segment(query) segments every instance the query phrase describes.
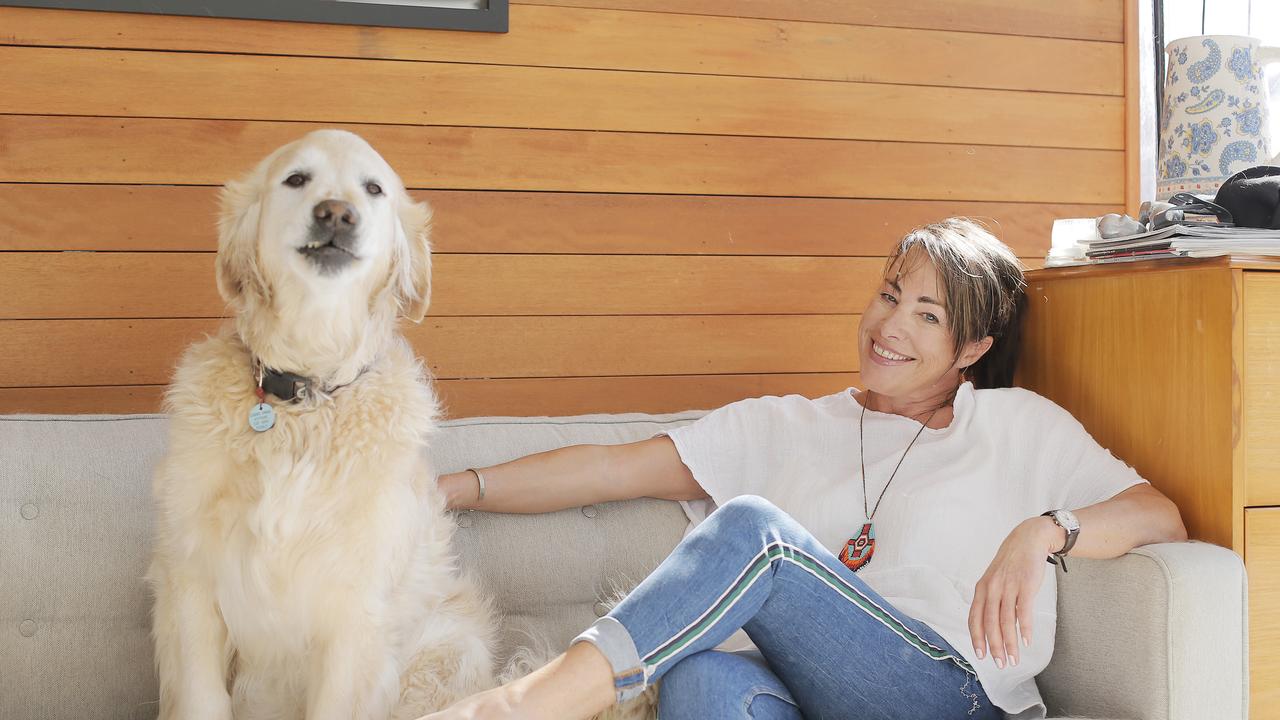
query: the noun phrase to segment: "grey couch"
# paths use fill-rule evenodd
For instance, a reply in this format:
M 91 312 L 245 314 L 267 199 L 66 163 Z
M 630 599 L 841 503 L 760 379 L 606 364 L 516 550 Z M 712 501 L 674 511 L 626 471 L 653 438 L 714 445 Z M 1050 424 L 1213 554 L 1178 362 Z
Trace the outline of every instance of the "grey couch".
M 157 692 L 148 629 L 149 600 L 142 579 L 148 560 L 151 525 L 150 469 L 164 450 L 167 420 L 157 415 L 124 416 L 0 416 L 0 720 L 148 720 L 155 717 Z M 1155 720 L 1233 720 L 1247 716 L 1245 578 L 1239 557 L 1217 546 L 1188 543 L 1145 547 L 1113 561 L 1075 561 L 1061 581 L 1059 638 L 1053 663 L 1038 679 L 1053 716 Z M 614 587 L 630 587 L 655 567 L 681 537 L 686 520 L 676 502 L 637 500 L 534 516 L 461 514 L 455 543 L 466 567 L 493 593 L 506 616 L 503 651 L 509 651 L 532 628 L 562 645 L 605 609 L 601 602 Z M 698 411 L 667 415 L 609 415 L 557 418 L 473 418 L 447 422 L 430 449 L 441 473 L 496 462 L 573 443 L 619 443 L 647 437 L 699 417 Z

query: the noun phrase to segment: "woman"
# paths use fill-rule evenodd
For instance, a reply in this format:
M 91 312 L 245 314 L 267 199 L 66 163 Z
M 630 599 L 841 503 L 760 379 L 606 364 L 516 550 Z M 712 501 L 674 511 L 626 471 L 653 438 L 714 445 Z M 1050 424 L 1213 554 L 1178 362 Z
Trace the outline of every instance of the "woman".
M 1064 563 L 1063 555 L 1111 559 L 1139 545 L 1187 538 L 1177 507 L 1104 449 L 1064 410 L 1032 392 L 1010 388 L 1023 277 L 1015 255 L 981 227 L 967 220 L 953 219 L 911 231 L 888 259 L 883 284 L 863 313 L 858 335 L 863 388 L 812 400 L 797 396 L 757 398 L 730 404 L 666 435 L 620 446 L 570 446 L 490 468 L 440 477 L 452 507 L 531 513 L 640 496 L 682 500 L 695 523 L 708 501 L 719 505 L 625 601 L 578 636 L 565 654 L 523 679 L 463 701 L 427 720 L 588 717 L 662 679 L 659 703 L 661 720 L 688 718 L 955 718 L 1044 717 L 1044 707 L 1033 680 L 1053 654 L 1056 586 L 1045 560 Z M 732 644 L 741 627 L 755 647 Z

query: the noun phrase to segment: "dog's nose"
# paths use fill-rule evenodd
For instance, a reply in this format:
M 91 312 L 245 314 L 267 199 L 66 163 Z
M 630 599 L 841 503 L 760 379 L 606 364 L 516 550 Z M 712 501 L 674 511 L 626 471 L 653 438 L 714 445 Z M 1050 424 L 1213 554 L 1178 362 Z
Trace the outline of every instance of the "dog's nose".
M 358 213 L 352 205 L 342 200 L 329 199 L 317 203 L 313 209 L 313 216 L 317 224 L 327 229 L 338 231 L 350 230 L 355 228 L 359 221 Z

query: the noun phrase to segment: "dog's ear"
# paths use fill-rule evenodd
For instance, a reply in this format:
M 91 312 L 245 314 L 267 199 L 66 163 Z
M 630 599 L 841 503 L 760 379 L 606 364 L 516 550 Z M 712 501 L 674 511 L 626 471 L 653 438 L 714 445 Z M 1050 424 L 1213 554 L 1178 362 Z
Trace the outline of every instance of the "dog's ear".
M 247 178 L 228 182 L 220 194 L 219 239 L 215 274 L 219 292 L 226 302 L 236 308 L 243 308 L 255 299 L 265 304 L 269 303 L 268 288 L 258 266 L 257 237 L 262 200 L 259 183 L 256 172 Z
M 425 316 L 430 301 L 431 285 L 431 266 L 430 229 L 432 210 L 427 203 L 414 201 L 406 191 L 401 191 L 397 209 L 397 231 L 399 236 L 397 259 L 394 273 L 396 280 L 396 295 L 402 315 L 415 323 L 420 323 Z

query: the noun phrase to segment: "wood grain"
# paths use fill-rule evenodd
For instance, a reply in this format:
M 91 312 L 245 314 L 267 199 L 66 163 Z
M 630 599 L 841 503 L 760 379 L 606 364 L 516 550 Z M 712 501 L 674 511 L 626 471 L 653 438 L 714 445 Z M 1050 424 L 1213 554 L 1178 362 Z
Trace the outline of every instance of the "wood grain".
M 1244 282 L 1246 273 L 1243 269 L 1232 266 L 1230 272 L 1232 299 L 1231 334 L 1231 383 L 1229 388 L 1231 409 L 1231 466 L 1232 548 L 1239 550 L 1245 548 L 1244 527 L 1244 517 L 1248 479 L 1246 471 L 1247 450 L 1245 440 L 1245 399 L 1249 392 L 1244 365 L 1245 349 Z
M 540 190 L 603 192 L 1015 201 L 1116 204 L 1124 201 L 1123 153 L 1115 151 L 859 141 L 470 128 L 343 125 L 367 138 L 388 160 L 410 187 L 445 189 Z M 0 182 L 190 184 L 217 184 L 245 172 L 269 152 L 315 128 L 305 123 L 24 116 L 0 116 Z M 904 172 L 904 168 L 928 168 L 928 173 Z
M 1191 537 L 1229 547 L 1233 545 L 1231 376 L 1232 291 L 1230 270 L 1219 263 L 1112 273 L 1056 275 L 1054 270 L 1032 272 L 1019 383 L 1057 402 L 1074 415 L 1095 438 L 1178 504 Z
M 917 29 L 593 9 L 513 5 L 511 9 L 512 33 L 500 34 L 290 23 L 286 33 L 275 22 L 149 15 L 0 8 L 0 27 L 5 27 L 4 45 L 166 50 L 274 55 L 346 57 L 645 71 L 969 87 L 1115 95 L 1124 93 L 1123 46 L 1119 43 Z
M 0 113 L 303 121 L 329 123 L 379 123 L 879 140 L 1110 149 L 1124 149 L 1124 104 L 1120 97 L 885 85 L 879 84 L 440 63 L 96 50 L 0 47 L 0 66 L 11 69 L 11 78 L 0 86 Z
M 540 5 L 548 5 L 759 18 L 915 28 L 923 28 L 1112 41 L 1122 41 L 1122 4 L 1113 0 L 1061 0 L 1051 3 L 1030 3 L 1020 0 L 915 0 L 909 3 L 887 3 L 880 0 L 808 0 L 802 3 L 780 3 L 775 0 L 531 0 Z
M 1276 602 L 1280 595 L 1280 508 L 1248 509 L 1245 514 L 1246 542 L 1246 569 L 1249 581 L 1250 706 L 1250 717 L 1268 719 L 1280 717 L 1280 684 L 1274 681 L 1280 674 L 1280 603 Z
M 0 388 L 0 414 L 140 414 L 161 413 L 161 399 L 166 385 L 122 385 L 118 386 L 83 386 L 36 388 Z
M 534 255 L 443 255 L 433 261 L 432 317 L 484 315 L 569 315 L 852 314 L 861 312 L 883 281 L 884 258 L 725 257 Z M 22 290 L 0 295 L 0 319 L 109 318 L 215 318 L 228 314 L 215 286 L 213 253 L 0 253 L 0 286 Z
M 809 373 L 846 373 L 858 371 L 857 315 L 800 315 L 796 316 L 668 316 L 428 318 L 422 325 L 405 327 L 405 334 L 437 379 L 602 376 Z M 211 319 L 109 319 L 101 320 L 0 320 L 0 387 L 38 387 L 165 384 L 184 347 L 217 330 L 222 321 Z
M 1244 278 L 1244 301 L 1243 314 L 1244 346 L 1243 365 L 1247 391 L 1243 400 L 1245 446 L 1246 502 L 1249 506 L 1280 505 L 1280 272 L 1246 272 Z
M 646 376 L 625 377 L 439 380 L 435 384 L 446 418 L 505 415 L 520 416 L 559 416 L 580 414 L 638 412 L 657 413 L 716 408 L 743 398 L 798 393 L 814 399 L 858 384 L 858 373 L 821 373 L 809 374 Z M 95 413 L 159 413 L 164 385 L 134 385 L 44 388 L 0 388 L 0 413 L 74 414 Z
M 1121 206 L 932 201 L 461 191 L 415 191 L 414 196 L 433 206 L 433 249 L 438 253 L 713 254 L 746 255 L 883 256 L 909 228 L 953 216 L 970 216 L 983 221 L 1021 257 L 1042 257 L 1047 253 L 1052 220 L 1061 217 L 1093 217 L 1122 210 Z M 0 184 L 0 250 L 215 251 L 216 187 Z

